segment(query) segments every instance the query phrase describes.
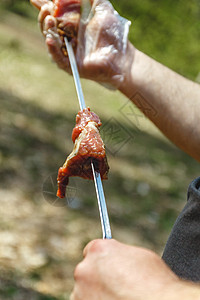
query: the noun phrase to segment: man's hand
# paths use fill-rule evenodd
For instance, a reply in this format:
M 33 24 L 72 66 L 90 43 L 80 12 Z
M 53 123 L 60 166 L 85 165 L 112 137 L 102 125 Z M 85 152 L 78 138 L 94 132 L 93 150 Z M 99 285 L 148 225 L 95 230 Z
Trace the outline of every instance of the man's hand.
M 84 259 L 76 268 L 74 273 L 75 283 L 74 289 L 72 294 L 70 300 L 83 300 L 81 299 L 94 300 L 100 299 L 107 300 L 152 300 L 169 299 L 167 300 L 179 299 L 179 293 L 182 289 L 182 283 L 178 278 L 157 255 L 149 250 L 130 246 L 122 244 L 114 240 L 95 240 L 88 244 L 84 250 Z
M 120 85 L 124 78 L 124 68 L 127 58 L 132 62 L 132 57 L 127 55 L 128 39 L 127 40 L 130 22 L 119 16 L 108 0 L 98 0 L 94 1 L 91 10 L 87 12 L 86 8 L 82 7 L 83 12 L 82 19 L 78 18 L 77 7 L 79 0 L 76 0 L 76 5 L 73 7 L 70 3 L 70 0 L 62 1 L 70 4 L 70 12 L 67 9 L 67 5 L 65 5 L 66 11 L 59 18 L 55 16 L 55 6 L 54 2 L 46 0 L 31 0 L 31 3 L 41 10 L 38 17 L 41 30 L 45 38 L 49 53 L 60 68 L 70 73 L 70 69 L 68 57 L 63 49 L 63 42 L 60 33 L 60 28 L 67 34 L 70 29 L 73 34 L 72 43 L 81 77 L 93 80 L 116 87 Z M 86 2 L 82 1 L 83 5 Z

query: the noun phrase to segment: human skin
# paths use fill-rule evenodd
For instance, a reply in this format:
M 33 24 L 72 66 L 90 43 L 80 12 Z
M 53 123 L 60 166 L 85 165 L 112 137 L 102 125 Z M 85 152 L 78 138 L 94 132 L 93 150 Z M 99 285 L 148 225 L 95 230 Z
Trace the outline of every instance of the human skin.
M 191 283 L 180 280 L 168 267 L 161 258 L 151 251 L 141 248 L 125 245 L 113 239 L 111 240 L 94 240 L 87 245 L 83 252 L 84 258 L 82 262 L 77 265 L 74 273 L 75 285 L 70 300 L 82 300 L 84 299 L 91 300 L 152 300 L 200 300 L 200 287 Z
M 119 88 L 120 91 L 129 98 L 142 109 L 144 114 L 175 144 L 180 148 L 197 160 L 200 161 L 200 130 L 199 121 L 200 99 L 200 85 L 183 77 L 156 61 L 146 55 L 137 49 L 129 42 L 127 53 L 127 59 L 128 63 L 125 66 L 125 78 L 122 84 Z M 141 103 L 136 102 L 138 98 L 133 95 L 138 92 L 145 100 L 147 105 L 150 104 L 152 109 L 141 108 Z M 130 62 L 130 57 L 132 54 L 132 62 Z

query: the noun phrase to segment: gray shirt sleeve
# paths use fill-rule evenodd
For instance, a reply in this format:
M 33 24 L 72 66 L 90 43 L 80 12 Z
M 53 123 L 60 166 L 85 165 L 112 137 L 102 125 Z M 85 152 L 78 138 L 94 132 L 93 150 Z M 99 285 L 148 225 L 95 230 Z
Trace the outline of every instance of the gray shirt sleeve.
M 167 242 L 163 254 L 163 259 L 170 268 L 180 277 L 184 279 L 196 282 L 200 282 L 200 177 L 192 182 L 189 187 L 188 192 L 188 199 L 186 204 L 183 210 L 177 219 Z

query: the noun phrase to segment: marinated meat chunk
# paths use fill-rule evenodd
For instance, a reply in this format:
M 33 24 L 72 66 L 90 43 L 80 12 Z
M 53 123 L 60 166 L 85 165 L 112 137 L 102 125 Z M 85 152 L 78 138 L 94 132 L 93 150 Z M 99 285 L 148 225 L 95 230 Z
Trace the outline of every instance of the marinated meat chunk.
M 94 162 L 95 170 L 99 171 L 102 179 L 107 179 L 107 176 L 109 168 L 107 161 L 104 144 L 102 140 L 99 132 L 99 128 L 102 124 L 99 118 L 95 113 L 91 112 L 89 108 L 85 108 L 77 114 L 76 121 L 76 125 L 72 133 L 72 139 L 74 143 L 74 148 L 71 154 L 67 158 L 63 166 L 64 167 L 59 168 L 58 177 L 57 176 L 58 187 L 57 196 L 61 198 L 65 198 L 65 193 L 66 187 L 71 176 L 77 176 L 81 177 L 85 179 L 93 179 L 93 175 L 91 166 L 91 162 Z
M 64 47 L 63 36 L 67 36 L 69 40 L 71 40 L 72 43 L 74 47 L 75 48 L 77 44 L 77 40 L 78 30 L 80 20 L 81 8 L 81 0 L 30 0 L 32 4 L 40 10 L 41 10 L 44 5 L 45 5 L 45 10 L 46 10 L 45 14 L 48 15 L 47 11 L 49 11 L 49 14 L 53 16 L 56 20 L 57 25 L 57 31 L 60 36 L 63 43 L 63 49 Z M 63 51 L 65 55 L 66 55 L 66 51 Z
M 99 118 L 95 113 L 90 111 L 90 108 L 86 108 L 79 112 L 76 117 L 76 125 L 72 132 L 72 140 L 75 144 L 76 137 L 77 138 L 82 131 L 89 122 L 95 122 L 98 129 L 102 124 Z
M 57 19 L 58 23 L 58 28 L 62 30 L 61 35 L 67 35 L 68 38 L 77 38 L 78 28 L 80 20 L 80 15 L 81 9 L 80 4 L 80 0 L 54 0 L 54 17 Z
M 66 13 L 75 12 L 79 13 L 80 15 L 80 0 L 55 0 L 53 1 L 55 5 L 54 12 L 54 16 L 58 18 L 63 17 Z

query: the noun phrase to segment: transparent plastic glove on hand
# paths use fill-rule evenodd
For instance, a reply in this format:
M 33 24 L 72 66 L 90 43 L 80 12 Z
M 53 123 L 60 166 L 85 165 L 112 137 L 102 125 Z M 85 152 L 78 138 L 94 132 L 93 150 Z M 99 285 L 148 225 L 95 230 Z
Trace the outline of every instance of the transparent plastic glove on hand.
M 95 0 L 88 14 L 85 8 L 91 2 L 88 0 L 82 0 L 82 14 L 81 18 L 77 18 L 77 4 L 80 4 L 79 0 L 76 0 L 76 7 L 73 15 L 73 7 L 69 13 L 64 14 L 65 23 L 77 29 L 73 32 L 76 34 L 71 40 L 75 53 L 80 75 L 82 77 L 96 81 L 110 88 L 118 88 L 123 81 L 125 75 L 124 72 L 124 66 L 126 58 L 125 54 L 127 49 L 128 37 L 130 22 L 119 15 L 112 6 L 108 0 Z M 71 73 L 68 59 L 65 48 L 63 50 L 63 38 L 60 33 L 59 20 L 54 16 L 55 6 L 55 2 L 44 0 L 31 0 L 32 4 L 40 9 L 39 17 L 38 18 L 41 25 L 41 29 L 46 39 L 48 50 L 52 58 L 60 68 L 70 73 Z M 62 0 L 62 2 L 66 2 L 70 4 L 70 0 Z M 64 32 L 68 32 L 67 26 L 64 27 Z M 61 0 L 55 0 L 56 3 Z
M 114 9 L 110 2 L 105 0 L 95 0 L 87 20 L 81 19 L 79 29 L 77 55 L 77 61 L 81 74 L 85 75 L 86 78 L 92 79 L 97 81 L 108 87 L 116 88 L 120 85 L 124 78 L 124 70 L 125 56 L 127 48 L 128 36 L 130 21 L 120 16 Z M 85 69 L 88 72 L 84 73 Z

